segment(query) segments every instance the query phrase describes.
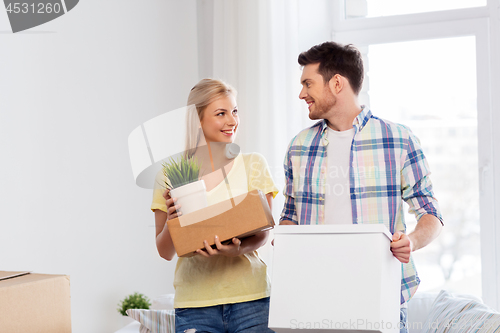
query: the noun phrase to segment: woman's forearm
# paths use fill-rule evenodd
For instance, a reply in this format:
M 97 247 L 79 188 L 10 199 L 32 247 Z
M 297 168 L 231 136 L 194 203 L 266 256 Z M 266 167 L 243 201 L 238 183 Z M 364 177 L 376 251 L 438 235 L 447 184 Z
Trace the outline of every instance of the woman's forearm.
M 266 243 L 269 236 L 269 231 L 262 231 L 252 236 L 242 239 L 241 238 L 240 250 L 240 254 L 244 254 L 247 253 L 252 252 L 263 246 Z
M 172 260 L 176 252 L 166 222 L 167 218 L 167 214 L 160 210 L 155 210 L 156 239 L 156 244 L 159 255 L 163 258 L 169 261 Z
M 266 243 L 269 236 L 269 229 L 258 233 L 252 236 L 242 239 L 241 238 L 240 250 L 240 254 L 248 253 L 256 250 L 261 247 Z M 270 209 L 272 212 L 272 205 L 273 193 L 266 193 L 266 198 Z
M 261 247 L 266 243 L 269 236 L 269 229 L 258 233 L 252 236 L 242 239 L 241 238 L 240 250 L 240 254 L 248 253 L 256 250 Z M 272 212 L 272 205 L 273 193 L 266 193 L 266 198 L 270 209 Z

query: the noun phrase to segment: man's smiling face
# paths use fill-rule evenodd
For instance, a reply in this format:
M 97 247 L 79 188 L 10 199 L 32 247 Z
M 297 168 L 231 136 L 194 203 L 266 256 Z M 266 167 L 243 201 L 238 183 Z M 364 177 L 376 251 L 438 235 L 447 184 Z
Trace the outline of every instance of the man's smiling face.
M 325 84 L 322 75 L 318 73 L 319 63 L 315 64 L 311 64 L 304 66 L 301 78 L 302 89 L 299 95 L 299 98 L 305 100 L 308 105 L 309 111 L 309 118 L 313 120 L 318 119 L 326 119 L 333 107 L 336 103 L 336 99 L 331 90 L 328 83 Z

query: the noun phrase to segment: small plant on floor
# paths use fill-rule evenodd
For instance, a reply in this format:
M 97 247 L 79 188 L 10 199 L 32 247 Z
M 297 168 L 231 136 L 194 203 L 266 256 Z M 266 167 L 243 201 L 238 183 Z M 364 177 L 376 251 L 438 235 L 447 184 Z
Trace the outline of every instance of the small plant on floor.
M 151 304 L 148 298 L 142 294 L 135 292 L 135 293 L 128 296 L 124 299 L 118 304 L 119 307 L 117 308 L 118 312 L 124 316 L 126 316 L 126 310 L 131 309 L 148 309 L 152 305 Z
M 186 153 L 185 155 L 181 156 L 179 160 L 174 160 L 172 157 L 168 163 L 163 163 L 163 173 L 167 180 L 165 185 L 169 189 L 176 188 L 190 183 L 198 180 L 200 169 L 200 164 L 195 156 L 188 157 Z

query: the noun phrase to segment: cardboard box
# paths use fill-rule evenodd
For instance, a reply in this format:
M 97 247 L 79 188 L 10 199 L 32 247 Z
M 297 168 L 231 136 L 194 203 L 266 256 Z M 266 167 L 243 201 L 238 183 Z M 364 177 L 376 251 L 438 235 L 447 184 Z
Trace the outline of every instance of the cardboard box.
M 236 237 L 243 238 L 264 230 L 272 229 L 274 225 L 274 221 L 265 195 L 261 191 L 255 190 L 242 195 L 237 196 L 229 200 L 224 201 L 185 215 L 178 218 L 167 221 L 168 226 L 178 257 L 185 257 L 192 256 L 197 249 L 204 248 L 203 240 L 207 240 L 210 245 L 214 245 L 214 236 L 217 235 L 222 242 Z
M 0 271 L 0 333 L 28 332 L 45 333 L 71 333 L 70 290 L 70 285 L 69 276 L 62 275 L 35 274 L 27 272 L 10 272 Z
M 356 332 L 365 331 L 391 333 L 399 333 L 401 274 L 401 264 L 392 254 L 390 250 L 391 234 L 384 225 L 345 224 L 338 225 L 277 226 L 274 231 L 274 242 L 269 327 L 278 333 L 291 332 L 301 328 L 303 332 Z

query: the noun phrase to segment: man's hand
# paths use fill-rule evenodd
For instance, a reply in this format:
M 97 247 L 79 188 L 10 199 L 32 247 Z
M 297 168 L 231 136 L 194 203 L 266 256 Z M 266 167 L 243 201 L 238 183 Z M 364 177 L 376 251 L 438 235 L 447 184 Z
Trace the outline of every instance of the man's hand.
M 284 219 L 280 221 L 279 225 L 298 225 L 294 222 L 289 220 L 286 220 Z M 274 246 L 274 238 L 271 242 L 271 245 Z
M 212 257 L 210 256 L 220 255 L 230 257 L 235 257 L 240 255 L 240 250 L 241 240 L 237 238 L 233 238 L 231 244 L 227 245 L 222 245 L 217 235 L 216 234 L 215 239 L 216 250 L 210 246 L 206 240 L 204 242 L 205 248 L 196 250 L 196 253 L 206 257 Z
M 405 234 L 399 231 L 394 233 L 390 247 L 393 254 L 400 262 L 405 263 L 409 263 L 410 255 L 412 251 L 412 243 L 409 237 Z

